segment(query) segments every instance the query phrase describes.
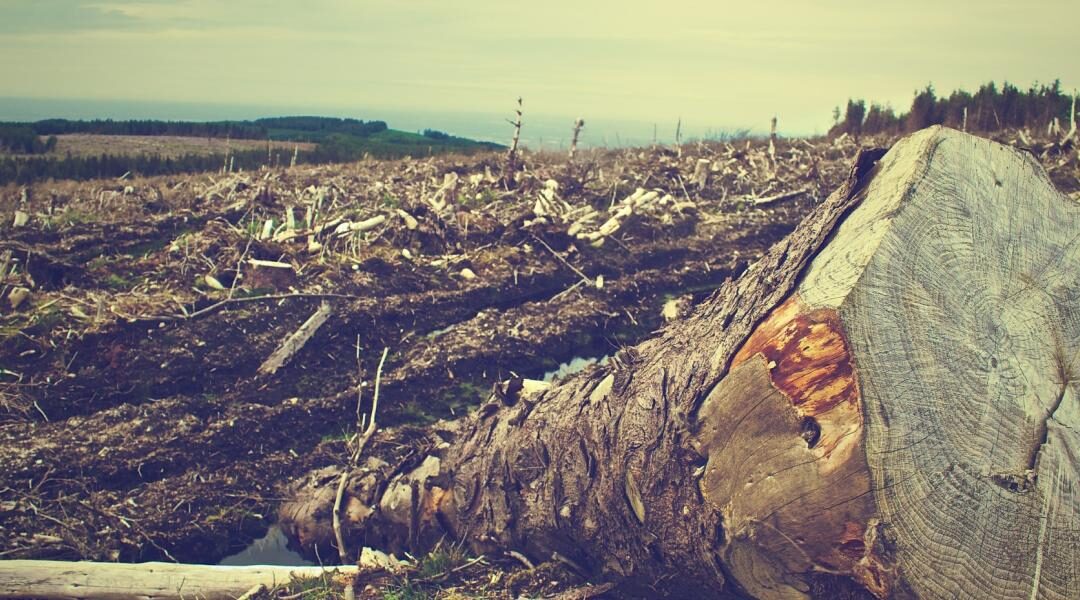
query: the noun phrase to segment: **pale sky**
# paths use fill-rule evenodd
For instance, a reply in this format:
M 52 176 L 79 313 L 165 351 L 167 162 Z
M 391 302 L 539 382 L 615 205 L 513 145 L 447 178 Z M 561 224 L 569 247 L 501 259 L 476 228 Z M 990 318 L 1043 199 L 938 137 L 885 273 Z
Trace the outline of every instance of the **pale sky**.
M 907 109 L 914 90 L 932 82 L 940 92 L 1006 79 L 1022 86 L 1060 78 L 1067 91 L 1080 85 L 1080 1 L 921 0 L 881 3 L 866 0 L 708 1 L 470 0 L 297 0 L 289 2 L 257 2 L 250 0 L 0 0 L 0 96 L 15 97 L 193 102 L 310 108 L 307 112 L 327 115 L 346 107 L 353 114 L 369 109 L 426 110 L 506 115 L 519 95 L 534 114 L 671 122 L 681 117 L 688 126 L 765 128 L 771 115 L 778 114 L 782 130 L 804 133 L 823 131 L 831 124 L 831 109 L 853 95 Z

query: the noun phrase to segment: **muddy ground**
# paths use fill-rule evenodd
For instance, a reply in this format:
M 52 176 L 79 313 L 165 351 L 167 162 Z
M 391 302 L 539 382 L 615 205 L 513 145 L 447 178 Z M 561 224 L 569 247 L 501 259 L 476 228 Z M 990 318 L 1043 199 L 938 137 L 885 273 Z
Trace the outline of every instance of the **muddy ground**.
M 214 563 L 266 532 L 287 483 L 315 469 L 346 461 L 344 437 L 356 429 L 357 387 L 369 390 L 381 350 L 390 348 L 381 388 L 379 444 L 423 444 L 422 426 L 476 407 L 496 383 L 513 375 L 534 378 L 575 357 L 600 357 L 637 342 L 733 277 L 788 231 L 846 175 L 859 146 L 843 140 L 761 140 L 580 153 L 573 163 L 564 155 L 528 154 L 511 181 L 502 177 L 505 157 L 498 154 L 118 181 L 58 182 L 2 190 L 0 261 L 0 557 Z M 272 376 L 258 373 L 261 363 L 325 301 L 333 315 L 289 361 Z M 1062 190 L 1075 196 L 1080 184 L 1076 147 L 1005 139 L 1032 146 Z

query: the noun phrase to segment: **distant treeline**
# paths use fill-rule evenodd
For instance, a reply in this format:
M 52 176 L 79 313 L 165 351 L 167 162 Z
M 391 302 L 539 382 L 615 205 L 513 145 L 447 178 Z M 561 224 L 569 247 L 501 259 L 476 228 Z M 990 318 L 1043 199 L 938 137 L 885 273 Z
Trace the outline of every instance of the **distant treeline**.
M 994 82 L 984 84 L 974 94 L 959 89 L 946 96 L 937 96 L 931 84 L 915 94 L 908 112 L 896 114 L 891 107 L 873 103 L 867 108 L 866 101 L 849 99 L 842 117 L 838 106 L 834 111 L 834 125 L 830 130 L 829 135 L 852 134 L 898 134 L 915 131 L 936 124 L 959 128 L 964 127 L 966 109 L 966 130 L 977 132 L 991 132 L 1011 128 L 1046 128 L 1056 118 L 1062 126 L 1067 127 L 1074 97 L 1062 92 L 1060 82 L 1056 80 L 1050 85 L 1035 84 L 1025 91 L 1005 81 L 999 89 Z
M 222 170 L 229 161 L 225 155 L 203 154 L 188 154 L 177 157 L 163 157 L 159 155 L 131 155 L 103 154 L 99 156 L 69 156 L 61 159 L 42 157 L 0 157 L 0 185 L 8 183 L 26 184 L 47 179 L 64 179 L 81 180 L 119 177 L 127 173 L 142 175 L 161 175 L 205 171 Z M 234 169 L 255 169 L 267 163 L 267 153 L 263 150 L 248 151 L 232 153 L 231 158 Z
M 33 138 L 70 134 L 161 136 L 165 135 L 195 137 L 248 139 L 265 139 L 316 142 L 331 134 L 367 137 L 388 130 L 385 121 L 363 121 L 356 119 L 304 116 L 266 118 L 244 121 L 193 122 L 152 120 L 116 120 L 106 119 L 84 120 L 51 119 L 28 123 L 0 123 L 0 147 L 21 154 L 37 154 L 47 152 L 47 141 L 34 143 Z
M 31 127 L 23 125 L 0 124 L 0 150 L 21 154 L 42 154 L 53 150 L 57 142 L 56 136 L 50 136 L 43 141 L 40 135 L 35 132 Z
M 249 171 L 266 166 L 272 167 L 289 166 L 294 152 L 281 148 L 237 151 L 229 154 L 188 154 L 181 156 L 103 154 L 99 156 L 68 156 L 60 158 L 46 156 L 16 157 L 0 157 L 0 185 L 11 183 L 25 184 L 46 179 L 69 179 L 80 180 L 118 177 L 126 173 L 147 176 L 222 170 L 226 168 Z M 437 137 L 388 130 L 366 137 L 336 133 L 326 136 L 314 149 L 297 152 L 297 164 L 321 164 L 353 161 L 368 156 L 385 159 L 425 156 L 449 152 L 468 153 L 502 148 L 498 145 L 449 136 Z

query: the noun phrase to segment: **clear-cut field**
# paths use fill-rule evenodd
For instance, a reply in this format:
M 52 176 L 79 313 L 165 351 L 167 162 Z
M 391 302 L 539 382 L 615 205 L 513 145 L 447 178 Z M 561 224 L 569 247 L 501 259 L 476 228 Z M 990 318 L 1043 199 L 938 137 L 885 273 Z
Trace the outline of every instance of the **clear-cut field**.
M 357 385 L 372 378 L 380 350 L 391 348 L 383 378 L 381 422 L 393 428 L 374 442 L 407 454 L 427 441 L 418 426 L 477 406 L 496 383 L 515 374 L 532 378 L 573 357 L 605 355 L 643 339 L 662 324 L 661 309 L 673 300 L 685 310 L 770 248 L 845 177 L 858 147 L 843 138 L 837 141 L 780 140 L 771 151 L 767 140 L 585 153 L 570 165 L 562 155 L 528 155 L 511 186 L 500 180 L 504 158 L 497 154 L 123 181 L 64 182 L 3 189 L 0 251 L 4 256 L 0 359 L 0 544 L 4 558 L 216 561 L 266 529 L 289 479 L 345 460 L 344 439 L 355 420 Z M 257 374 L 261 363 L 325 301 L 333 315 L 283 368 L 269 376 Z M 1043 151 L 1041 158 L 1060 188 L 1073 195 L 1080 186 L 1075 148 L 1066 153 Z M 252 260 L 286 265 L 284 278 Z M 13 228 L 17 211 L 27 222 Z

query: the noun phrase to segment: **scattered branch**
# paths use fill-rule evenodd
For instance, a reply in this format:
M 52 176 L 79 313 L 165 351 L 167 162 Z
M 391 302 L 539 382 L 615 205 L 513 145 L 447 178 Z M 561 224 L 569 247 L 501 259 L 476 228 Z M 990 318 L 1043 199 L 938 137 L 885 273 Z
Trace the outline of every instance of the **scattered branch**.
M 806 187 L 796 190 L 759 198 L 752 199 L 753 206 L 759 206 L 771 204 L 795 198 L 810 192 L 810 188 Z
M 585 284 L 592 287 L 594 284 L 593 280 L 580 270 L 572 265 L 561 256 L 545 242 L 535 234 L 531 236 L 546 249 L 553 256 L 576 274 L 580 276 Z
M 339 479 L 333 507 L 332 522 L 340 559 L 342 564 L 350 563 L 341 525 L 341 505 L 347 483 L 357 465 L 362 452 L 376 429 L 376 416 L 378 405 L 382 370 L 388 354 L 388 348 L 384 348 L 380 361 L 377 367 L 371 413 L 366 426 L 362 433 L 358 431 L 350 441 L 352 451 L 349 460 Z M 358 412 L 359 408 L 360 393 L 358 389 Z M 359 344 L 357 350 L 357 359 L 359 362 Z
M 318 299 L 332 299 L 330 298 L 353 300 L 362 299 L 358 296 L 345 294 L 323 293 L 291 293 L 287 294 L 274 294 L 236 298 L 228 298 L 193 312 L 178 315 L 144 316 L 134 317 L 133 322 L 162 321 L 173 321 L 190 320 L 214 313 L 232 304 L 237 304 L 275 300 L 280 300 L 297 298 Z
M 319 308 L 268 357 L 258 369 L 258 374 L 265 376 L 271 376 L 298 352 L 330 317 L 332 313 L 331 305 L 325 301 L 320 304 Z

